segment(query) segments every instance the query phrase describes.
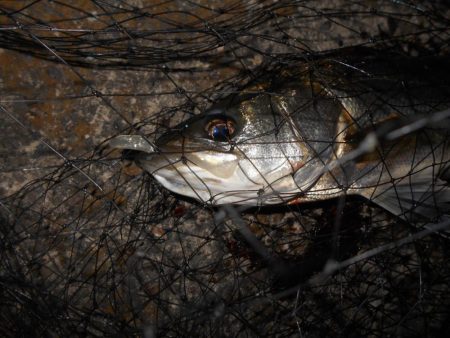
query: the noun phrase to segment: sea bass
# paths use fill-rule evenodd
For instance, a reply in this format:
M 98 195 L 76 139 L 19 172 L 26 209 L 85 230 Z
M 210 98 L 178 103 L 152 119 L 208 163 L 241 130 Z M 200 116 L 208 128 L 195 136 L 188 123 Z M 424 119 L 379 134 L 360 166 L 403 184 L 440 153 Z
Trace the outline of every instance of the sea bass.
M 224 98 L 202 113 L 180 124 L 152 143 L 142 135 L 121 135 L 111 140 L 110 145 L 115 148 L 133 150 L 136 163 L 151 174 L 165 187 L 174 192 L 211 205 L 234 204 L 257 206 L 322 200 L 348 194 L 361 195 L 404 219 L 411 219 L 416 215 L 431 218 L 446 212 L 450 198 L 450 190 L 448 185 L 450 156 L 449 128 L 450 84 L 446 62 L 437 58 L 410 58 L 388 55 L 368 56 L 357 58 L 347 55 L 343 57 L 328 57 L 282 69 L 237 94 Z

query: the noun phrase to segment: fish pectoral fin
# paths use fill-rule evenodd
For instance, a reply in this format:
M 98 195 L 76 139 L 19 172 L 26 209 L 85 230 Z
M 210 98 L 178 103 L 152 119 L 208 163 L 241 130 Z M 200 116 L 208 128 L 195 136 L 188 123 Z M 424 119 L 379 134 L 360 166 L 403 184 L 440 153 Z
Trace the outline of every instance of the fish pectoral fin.
M 381 135 L 385 134 L 389 131 L 395 128 L 402 124 L 402 117 L 395 113 L 391 113 L 384 118 L 379 120 L 375 123 L 361 127 L 355 125 L 355 123 L 348 119 L 346 119 L 348 126 L 345 131 L 344 140 L 347 142 L 357 144 L 361 142 L 369 133 L 374 132 Z
M 370 191 L 362 190 L 360 194 L 397 216 L 410 222 L 415 222 L 420 220 L 435 221 L 449 214 L 450 210 L 450 188 L 447 183 L 440 179 L 433 176 L 434 171 L 432 167 L 426 169 L 403 178 L 395 182 L 381 185 Z
M 109 140 L 108 145 L 112 148 L 127 150 L 139 151 L 149 153 L 153 153 L 156 151 L 151 142 L 143 136 L 139 135 L 119 135 Z

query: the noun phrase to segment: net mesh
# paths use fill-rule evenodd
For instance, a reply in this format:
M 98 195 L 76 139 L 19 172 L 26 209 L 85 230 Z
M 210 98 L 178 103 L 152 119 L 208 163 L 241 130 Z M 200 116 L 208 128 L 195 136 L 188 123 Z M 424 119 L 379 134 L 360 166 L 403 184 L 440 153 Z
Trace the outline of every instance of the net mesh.
M 0 331 L 3 336 L 119 335 L 130 336 L 321 336 L 333 334 L 345 336 L 442 336 L 448 331 L 450 270 L 447 258 L 449 243 L 446 233 L 434 232 L 448 228 L 448 220 L 426 227 L 413 226 L 364 199 L 350 196 L 308 204 L 273 206 L 269 208 L 213 207 L 171 194 L 132 161 L 123 160 L 120 151 L 107 149 L 107 141 L 120 134 L 144 133 L 152 142 L 162 133 L 211 106 L 216 100 L 240 91 L 255 80 L 268 77 L 287 66 L 310 62 L 328 53 L 361 46 L 408 56 L 448 56 L 450 9 L 445 1 L 160 1 L 111 1 L 89 0 L 75 2 L 34 0 L 0 2 L 0 111 L 0 151 L 4 159 L 0 165 L 0 256 Z

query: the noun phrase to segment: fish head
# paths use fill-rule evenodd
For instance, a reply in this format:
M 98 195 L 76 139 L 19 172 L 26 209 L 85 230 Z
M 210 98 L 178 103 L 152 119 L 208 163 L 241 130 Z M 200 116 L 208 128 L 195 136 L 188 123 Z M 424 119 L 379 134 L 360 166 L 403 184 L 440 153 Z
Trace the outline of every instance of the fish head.
M 171 191 L 212 204 L 234 203 L 239 204 L 263 204 L 274 192 L 270 185 L 279 184 L 279 180 L 286 176 L 291 180 L 296 165 L 303 157 L 302 150 L 289 122 L 274 105 L 274 100 L 268 95 L 254 95 L 234 96 L 218 103 L 203 113 L 183 122 L 169 132 L 161 136 L 155 143 L 160 152 L 158 155 L 152 154 L 141 156 L 138 160 L 139 164 L 152 174 L 164 186 Z
M 294 89 L 288 96 L 264 93 L 235 95 L 219 102 L 206 111 L 183 122 L 157 139 L 155 146 L 145 151 L 145 145 L 141 148 L 129 140 L 120 146 L 116 143 L 116 147 L 141 150 L 135 160 L 143 168 L 150 173 L 166 188 L 181 195 L 187 196 L 212 205 L 229 204 L 261 205 L 287 202 L 317 179 L 318 165 L 312 159 L 317 157 L 317 150 L 307 145 L 302 134 L 302 129 L 298 125 L 298 116 L 292 113 L 292 105 L 310 111 L 313 104 L 309 98 L 302 97 Z M 312 126 L 310 121 L 305 121 L 306 129 L 323 129 L 322 121 Z M 309 106 L 305 108 L 305 101 Z M 309 112 L 312 117 L 314 112 Z

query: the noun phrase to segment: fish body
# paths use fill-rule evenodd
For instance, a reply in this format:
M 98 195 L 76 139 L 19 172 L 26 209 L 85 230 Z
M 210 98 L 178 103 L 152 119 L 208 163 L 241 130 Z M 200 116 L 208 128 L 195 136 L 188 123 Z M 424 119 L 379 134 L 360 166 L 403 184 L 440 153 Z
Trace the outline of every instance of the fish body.
M 322 200 L 346 194 L 362 195 L 402 218 L 410 219 L 412 214 L 433 217 L 438 214 L 441 207 L 450 201 L 450 195 L 447 182 L 450 157 L 448 116 L 444 113 L 450 106 L 450 85 L 440 63 L 435 60 L 423 60 L 385 57 L 376 59 L 368 57 L 358 61 L 341 58 L 327 58 L 281 71 L 271 80 L 257 85 L 263 89 L 256 93 L 243 92 L 221 100 L 204 112 L 182 123 L 158 139 L 154 145 L 140 135 L 122 135 L 112 140 L 111 145 L 115 148 L 137 150 L 135 161 L 158 180 L 167 189 L 212 205 L 235 204 L 258 206 L 285 203 Z M 444 112 L 443 120 L 433 124 L 427 123 L 438 112 Z M 414 122 L 427 126 L 413 130 Z M 394 132 L 402 131 L 396 138 Z

